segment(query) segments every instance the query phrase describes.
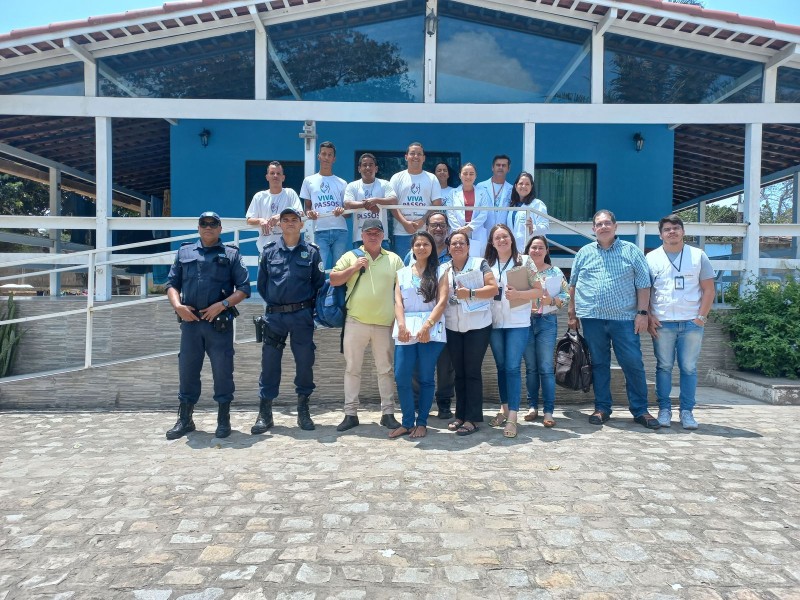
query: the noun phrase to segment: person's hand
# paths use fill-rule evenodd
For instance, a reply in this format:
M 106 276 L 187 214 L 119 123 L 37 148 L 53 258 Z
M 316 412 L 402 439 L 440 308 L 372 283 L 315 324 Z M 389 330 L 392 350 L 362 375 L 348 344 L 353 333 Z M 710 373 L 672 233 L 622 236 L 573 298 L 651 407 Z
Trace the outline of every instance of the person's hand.
M 194 312 L 195 311 L 194 307 L 183 305 L 182 304 L 176 307 L 175 306 L 175 311 L 182 320 L 191 322 L 194 321 L 198 321 L 199 319 Z
M 416 233 L 417 229 L 417 225 L 416 221 L 404 221 L 406 222 L 402 223 L 404 229 L 407 233 L 412 234 Z
M 364 202 L 364 208 L 375 214 L 379 213 L 379 205 L 375 200 L 371 199 L 366 199 Z
M 573 314 L 569 314 L 567 324 L 569 329 L 572 329 L 576 331 L 580 331 L 580 320 Z
M 409 330 L 406 328 L 405 324 L 399 324 L 398 327 L 398 341 L 403 342 L 409 342 L 411 337 Z
M 465 300 L 469 299 L 470 295 L 470 290 L 464 286 L 458 281 L 455 293 L 456 297 L 460 300 Z
M 691 321 L 694 323 L 694 324 L 700 327 L 705 327 L 706 323 L 705 322 L 700 320 L 696 318 Z
M 318 212 L 314 210 L 308 210 L 307 212 L 306 210 L 306 215 L 309 219 L 316 220 L 318 217 Z
M 534 229 L 533 222 L 531 217 L 526 218 L 526 227 L 529 235 L 533 233 Z
M 202 319 L 211 322 L 221 313 L 226 310 L 221 302 L 216 302 L 218 303 L 213 304 L 205 309 L 199 310 L 202 315 Z
M 357 259 L 357 260 L 355 264 L 356 270 L 360 271 L 363 270 L 367 269 L 369 267 L 369 263 L 366 257 L 367 256 L 362 256 Z
M 646 332 L 648 329 L 649 320 L 647 315 L 637 314 L 634 321 L 634 333 L 638 335 L 638 334 Z
M 416 337 L 419 343 L 426 343 L 430 341 L 430 326 L 426 321 L 422 326 L 418 333 Z
M 657 339 L 659 336 L 657 331 L 661 326 L 660 320 L 656 317 L 652 315 L 649 315 L 648 320 L 648 326 L 647 330 L 653 339 Z
M 521 292 L 518 291 L 509 284 L 507 284 L 506 287 L 505 295 L 508 300 L 515 300 L 521 298 Z
M 333 211 L 333 215 L 338 217 L 345 213 L 345 209 L 342 207 L 335 207 Z

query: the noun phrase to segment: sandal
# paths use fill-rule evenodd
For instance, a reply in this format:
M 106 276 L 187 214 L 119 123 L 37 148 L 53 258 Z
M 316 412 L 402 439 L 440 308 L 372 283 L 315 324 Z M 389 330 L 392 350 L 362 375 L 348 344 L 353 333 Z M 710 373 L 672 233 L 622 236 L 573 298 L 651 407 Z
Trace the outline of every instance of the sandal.
M 498 414 L 489 421 L 489 425 L 493 427 L 498 427 L 503 425 L 508 421 L 507 416 L 503 412 L 499 412 Z
M 544 413 L 543 418 L 543 423 L 544 427 L 548 428 L 552 428 L 556 425 L 556 421 L 553 418 L 552 413 Z
M 610 416 L 602 411 L 596 410 L 589 418 L 589 423 L 595 425 L 601 425 L 609 420 Z
M 538 417 L 538 409 L 536 408 L 531 408 L 529 412 L 523 419 L 527 422 L 531 422 L 535 421 Z
M 509 438 L 515 438 L 517 435 L 517 422 L 508 421 L 505 426 L 503 433 L 504 437 Z
M 464 421 L 460 419 L 455 419 L 455 420 L 448 424 L 447 429 L 448 427 L 448 430 L 456 432 L 464 425 L 465 421 Z
M 460 436 L 464 436 L 472 434 L 478 431 L 478 426 L 471 422 L 463 422 L 461 426 L 457 429 L 456 434 Z

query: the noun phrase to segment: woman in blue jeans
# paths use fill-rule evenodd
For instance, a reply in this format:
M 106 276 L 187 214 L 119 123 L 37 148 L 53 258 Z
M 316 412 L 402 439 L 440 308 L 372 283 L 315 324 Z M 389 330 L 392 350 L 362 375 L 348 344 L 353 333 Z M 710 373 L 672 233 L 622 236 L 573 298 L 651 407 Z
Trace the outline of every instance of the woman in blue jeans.
M 402 413 L 402 426 L 392 431 L 388 437 L 395 438 L 408 434 L 413 438 L 423 438 L 427 433 L 427 420 L 433 401 L 435 386 L 434 375 L 437 361 L 446 341 L 444 313 L 448 296 L 447 279 L 438 275 L 439 262 L 434 239 L 429 233 L 422 231 L 411 235 L 411 249 L 414 263 L 397 271 L 395 291 L 395 351 L 394 364 L 395 376 Z M 412 383 L 412 376 L 416 367 L 419 384 L 418 413 L 416 413 Z
M 538 416 L 539 392 L 540 384 L 544 411 L 542 424 L 546 427 L 552 427 L 556 425 L 553 415 L 555 398 L 554 355 L 557 334 L 557 311 L 569 302 L 568 285 L 561 270 L 557 267 L 552 266 L 546 239 L 544 235 L 535 235 L 526 244 L 526 254 L 530 257 L 542 283 L 543 295 L 534 305 L 531 313 L 528 342 L 524 354 L 526 366 L 526 382 L 529 413 L 524 417 L 525 421 L 535 421 Z
M 502 409 L 489 423 L 494 427 L 505 425 L 503 432 L 505 437 L 514 438 L 517 434 L 517 414 L 519 410 L 521 395 L 521 375 L 520 371 L 523 353 L 528 342 L 529 319 L 532 307 L 532 301 L 542 296 L 542 287 L 529 257 L 518 252 L 514 236 L 506 224 L 497 224 L 490 231 L 485 257 L 499 286 L 500 290 L 491 305 L 492 319 L 492 331 L 490 337 L 490 344 L 497 369 L 499 391 Z M 517 289 L 508 282 L 509 274 L 519 270 L 525 271 L 526 289 Z

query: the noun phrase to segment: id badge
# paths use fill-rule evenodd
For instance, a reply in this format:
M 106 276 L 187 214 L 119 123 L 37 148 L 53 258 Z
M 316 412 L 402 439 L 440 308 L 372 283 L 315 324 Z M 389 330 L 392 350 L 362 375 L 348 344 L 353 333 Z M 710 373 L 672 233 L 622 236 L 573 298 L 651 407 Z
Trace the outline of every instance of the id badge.
M 683 290 L 684 288 L 684 276 L 675 276 L 674 279 L 674 286 L 676 290 Z

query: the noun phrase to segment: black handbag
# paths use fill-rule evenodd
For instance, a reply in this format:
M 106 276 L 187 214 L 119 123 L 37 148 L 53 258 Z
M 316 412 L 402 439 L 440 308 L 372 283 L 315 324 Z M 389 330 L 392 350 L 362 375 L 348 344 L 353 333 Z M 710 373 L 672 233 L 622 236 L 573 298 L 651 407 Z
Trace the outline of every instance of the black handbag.
M 592 383 L 592 373 L 591 358 L 587 343 L 577 330 L 568 329 L 564 336 L 557 342 L 555 350 L 555 378 L 557 385 L 569 389 L 586 393 L 590 390 Z

